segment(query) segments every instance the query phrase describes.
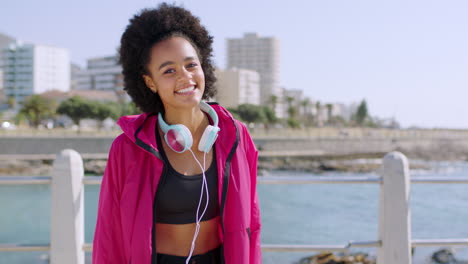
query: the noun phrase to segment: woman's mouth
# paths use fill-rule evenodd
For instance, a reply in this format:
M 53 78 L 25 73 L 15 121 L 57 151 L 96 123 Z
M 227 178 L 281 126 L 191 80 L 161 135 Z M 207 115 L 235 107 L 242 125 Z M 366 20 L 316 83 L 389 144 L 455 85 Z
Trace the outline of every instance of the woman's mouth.
M 196 86 L 192 86 L 182 89 L 179 90 L 175 92 L 178 94 L 184 94 L 189 93 L 195 90 Z

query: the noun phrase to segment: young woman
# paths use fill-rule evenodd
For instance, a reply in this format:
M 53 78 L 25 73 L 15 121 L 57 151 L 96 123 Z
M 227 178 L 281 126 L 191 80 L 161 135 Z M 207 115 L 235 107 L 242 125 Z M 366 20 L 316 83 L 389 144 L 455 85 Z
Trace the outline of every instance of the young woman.
M 111 147 L 107 167 L 102 181 L 93 247 L 93 264 L 114 263 L 159 263 L 196 263 L 261 264 L 260 236 L 260 215 L 256 187 L 257 165 L 257 151 L 245 126 L 234 118 L 227 110 L 216 104 L 208 104 L 203 101 L 215 95 L 215 80 L 212 62 L 212 38 L 196 18 L 187 9 L 163 3 L 155 9 L 145 9 L 132 18 L 121 38 L 120 59 L 123 69 L 125 89 L 144 114 L 136 116 L 128 116 L 118 119 L 124 134 L 116 138 Z

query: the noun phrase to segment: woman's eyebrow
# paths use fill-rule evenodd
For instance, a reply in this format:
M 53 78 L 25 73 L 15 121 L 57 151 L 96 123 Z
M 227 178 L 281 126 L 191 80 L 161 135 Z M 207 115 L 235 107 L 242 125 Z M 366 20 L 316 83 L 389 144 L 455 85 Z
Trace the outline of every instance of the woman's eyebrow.
M 168 61 L 163 63 L 159 66 L 159 70 L 168 65 L 173 64 L 175 63 L 171 61 Z
M 168 61 L 163 63 L 159 66 L 159 70 L 168 65 L 173 64 L 175 63 L 171 61 Z M 190 57 L 186 57 L 184 60 L 184 62 L 194 60 L 197 58 L 191 56 Z

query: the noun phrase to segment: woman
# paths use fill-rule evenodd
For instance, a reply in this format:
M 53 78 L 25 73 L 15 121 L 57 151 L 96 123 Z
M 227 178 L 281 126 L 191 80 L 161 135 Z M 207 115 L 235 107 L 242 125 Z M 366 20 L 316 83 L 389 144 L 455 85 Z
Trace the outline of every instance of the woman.
M 93 264 L 110 263 L 217 263 L 238 264 L 261 263 L 260 236 L 260 215 L 256 187 L 257 151 L 245 126 L 233 118 L 229 112 L 217 104 L 207 104 L 201 99 L 207 99 L 215 94 L 214 68 L 211 61 L 212 53 L 212 38 L 197 18 L 184 8 L 162 3 L 157 9 L 146 9 L 132 18 L 121 39 L 120 55 L 126 91 L 144 114 L 119 118 L 118 122 L 124 133 L 115 139 L 111 147 L 107 166 L 101 186 L 97 222 L 93 246 Z

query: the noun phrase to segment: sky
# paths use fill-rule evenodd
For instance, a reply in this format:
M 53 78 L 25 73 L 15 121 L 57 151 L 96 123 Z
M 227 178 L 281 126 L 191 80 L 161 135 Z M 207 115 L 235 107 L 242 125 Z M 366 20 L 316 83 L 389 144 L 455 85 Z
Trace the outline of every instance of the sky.
M 341 102 L 348 103 L 366 100 L 370 114 L 382 118 L 394 118 L 404 127 L 443 128 L 468 128 L 468 0 L 320 0 L 290 0 L 286 1 L 264 0 L 186 0 L 182 1 L 170 1 L 188 9 L 199 18 L 214 38 L 214 62 L 222 69 L 226 64 L 226 38 L 239 38 L 248 32 L 256 32 L 261 36 L 278 38 L 280 42 L 280 85 L 288 89 L 300 89 L 311 99 L 327 103 Z M 115 55 L 122 34 L 130 18 L 143 8 L 155 7 L 162 1 L 148 0 L 88 0 L 74 1 L 52 0 L 16 0 L 0 2 L 0 32 L 24 41 L 61 47 L 69 49 L 72 62 L 85 67 L 87 58 Z

